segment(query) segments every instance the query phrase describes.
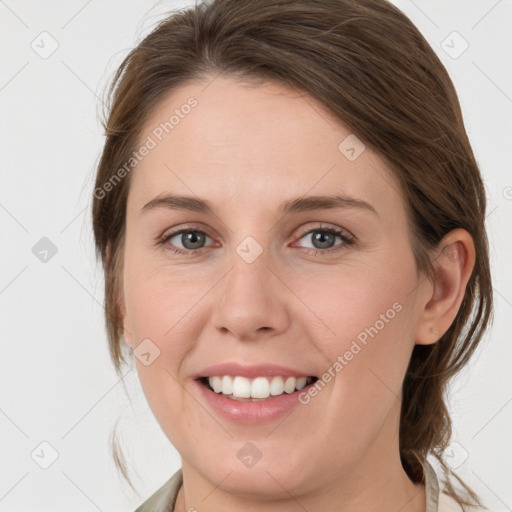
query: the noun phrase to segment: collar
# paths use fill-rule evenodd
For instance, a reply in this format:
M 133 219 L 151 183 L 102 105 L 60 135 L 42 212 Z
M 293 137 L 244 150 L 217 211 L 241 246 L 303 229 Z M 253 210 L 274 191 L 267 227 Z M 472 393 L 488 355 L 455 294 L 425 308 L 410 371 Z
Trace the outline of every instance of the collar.
M 433 468 L 428 461 L 425 460 L 423 467 L 425 479 L 426 507 L 426 512 L 438 512 L 439 502 L 439 484 L 436 473 Z

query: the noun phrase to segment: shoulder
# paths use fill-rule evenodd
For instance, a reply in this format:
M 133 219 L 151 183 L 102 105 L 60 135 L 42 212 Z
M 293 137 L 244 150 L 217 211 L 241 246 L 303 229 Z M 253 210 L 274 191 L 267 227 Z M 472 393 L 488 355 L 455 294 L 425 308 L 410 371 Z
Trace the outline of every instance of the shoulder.
M 440 492 L 439 497 L 438 508 L 438 512 L 462 512 L 462 508 L 455 499 L 448 495 L 443 492 Z
M 172 512 L 180 488 L 182 484 L 182 470 L 180 467 L 174 474 L 143 503 L 134 512 Z
M 450 495 L 446 491 L 446 481 L 442 483 L 442 481 L 432 465 L 426 460 L 424 464 L 425 487 L 427 498 L 427 512 L 489 512 L 488 509 L 477 507 L 462 506 Z
M 487 509 L 479 507 L 466 507 L 463 509 L 456 500 L 444 492 L 440 492 L 439 496 L 438 507 L 438 512 L 489 512 Z

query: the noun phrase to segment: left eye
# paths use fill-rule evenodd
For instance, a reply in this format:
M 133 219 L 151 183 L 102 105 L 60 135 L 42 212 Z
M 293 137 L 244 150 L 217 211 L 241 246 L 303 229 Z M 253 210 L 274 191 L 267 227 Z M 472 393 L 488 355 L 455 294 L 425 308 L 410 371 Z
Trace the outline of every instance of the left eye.
M 349 245 L 353 243 L 352 238 L 342 230 L 334 228 L 316 228 L 311 230 L 310 230 L 301 236 L 300 239 L 307 237 L 309 237 L 313 245 L 312 249 L 323 250 L 327 252 L 333 248 L 333 244 L 336 238 L 339 238 L 343 243 L 337 246 Z

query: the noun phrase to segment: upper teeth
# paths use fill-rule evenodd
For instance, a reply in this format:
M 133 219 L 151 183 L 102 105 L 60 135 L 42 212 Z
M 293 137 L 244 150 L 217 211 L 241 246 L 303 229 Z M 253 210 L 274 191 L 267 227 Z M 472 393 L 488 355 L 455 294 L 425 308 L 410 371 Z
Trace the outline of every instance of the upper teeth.
M 233 377 L 228 375 L 222 376 L 213 376 L 208 378 L 208 382 L 215 392 L 233 396 L 240 398 L 266 398 L 270 395 L 280 395 L 284 393 L 292 393 L 305 387 L 312 379 L 308 377 L 299 377 L 301 378 L 292 377 L 284 378 L 280 376 L 270 377 L 259 377 L 250 379 L 240 376 Z

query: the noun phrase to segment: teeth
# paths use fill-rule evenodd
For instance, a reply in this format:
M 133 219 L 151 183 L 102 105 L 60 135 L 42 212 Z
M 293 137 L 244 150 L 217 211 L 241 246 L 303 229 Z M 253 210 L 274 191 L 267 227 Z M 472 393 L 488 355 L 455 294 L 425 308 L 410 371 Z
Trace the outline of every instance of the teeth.
M 229 395 L 235 398 L 250 398 L 263 399 L 267 398 L 271 395 L 276 396 L 286 393 L 290 394 L 297 390 L 301 390 L 312 381 L 312 377 L 302 377 L 298 378 L 292 377 L 283 377 L 279 376 L 273 377 L 259 377 L 250 379 L 240 376 L 233 377 L 226 375 L 222 376 L 213 376 L 208 378 L 209 384 L 216 393 L 221 393 L 225 395 Z

